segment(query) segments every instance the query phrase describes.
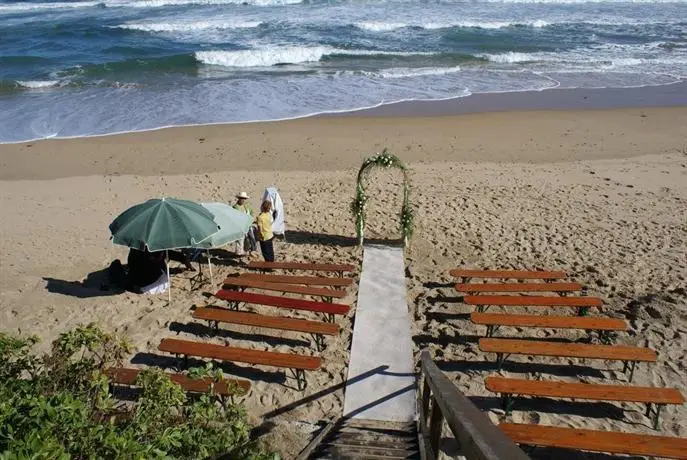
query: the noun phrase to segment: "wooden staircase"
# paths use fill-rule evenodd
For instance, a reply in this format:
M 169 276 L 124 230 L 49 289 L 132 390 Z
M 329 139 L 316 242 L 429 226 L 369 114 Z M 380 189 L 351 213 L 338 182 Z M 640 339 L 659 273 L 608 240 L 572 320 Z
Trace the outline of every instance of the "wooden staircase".
M 345 460 L 409 459 L 417 460 L 421 459 L 416 422 L 391 422 L 351 419 L 341 419 L 326 426 L 301 453 L 296 460 L 327 459 Z

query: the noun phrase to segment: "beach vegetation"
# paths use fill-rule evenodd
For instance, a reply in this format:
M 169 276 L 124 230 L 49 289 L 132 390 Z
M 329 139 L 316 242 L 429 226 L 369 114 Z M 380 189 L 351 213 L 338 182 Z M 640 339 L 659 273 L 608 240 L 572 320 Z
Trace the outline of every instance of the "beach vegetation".
M 92 323 L 60 334 L 47 354 L 39 355 L 33 349 L 39 338 L 0 334 L 0 460 L 39 459 L 190 459 L 214 457 L 221 454 L 224 459 L 249 460 L 278 460 L 277 454 L 270 454 L 257 442 L 249 438 L 250 429 L 243 406 L 234 403 L 233 398 L 221 399 L 211 391 L 191 398 L 159 368 L 141 371 L 136 382 L 141 392 L 131 401 L 119 401 L 110 393 L 110 382 L 104 371 L 108 368 L 121 366 L 124 358 L 130 351 L 130 345 L 125 339 L 105 332 Z M 200 368 L 191 373 L 193 378 L 214 373 L 211 368 Z

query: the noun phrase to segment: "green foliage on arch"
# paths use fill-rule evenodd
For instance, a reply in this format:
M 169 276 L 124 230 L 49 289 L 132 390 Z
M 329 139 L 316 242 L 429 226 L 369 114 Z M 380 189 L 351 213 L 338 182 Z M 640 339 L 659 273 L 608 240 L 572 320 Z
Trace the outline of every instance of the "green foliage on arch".
M 350 206 L 351 211 L 356 220 L 356 229 L 359 245 L 363 245 L 367 203 L 368 197 L 365 191 L 365 187 L 370 171 L 376 167 L 387 168 L 395 167 L 403 172 L 403 203 L 400 216 L 400 230 L 406 245 L 412 236 L 414 228 L 414 217 L 409 197 L 410 193 L 410 185 L 408 175 L 409 169 L 399 158 L 392 154 L 385 148 L 382 152 L 369 157 L 365 159 L 358 173 L 356 189 L 356 195 Z

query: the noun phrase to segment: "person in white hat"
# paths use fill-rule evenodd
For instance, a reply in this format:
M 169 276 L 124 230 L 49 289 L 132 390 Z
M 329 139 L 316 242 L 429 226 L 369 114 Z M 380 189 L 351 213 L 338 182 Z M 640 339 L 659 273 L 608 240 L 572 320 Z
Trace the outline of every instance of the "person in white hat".
M 248 232 L 245 239 L 237 242 L 236 245 L 236 254 L 244 256 L 246 245 L 250 256 L 257 246 L 257 243 L 253 231 L 253 227 L 251 227 Z M 232 206 L 235 209 L 245 213 L 253 217 L 253 211 L 247 202 L 249 195 L 244 191 L 242 191 L 236 195 L 237 202 Z

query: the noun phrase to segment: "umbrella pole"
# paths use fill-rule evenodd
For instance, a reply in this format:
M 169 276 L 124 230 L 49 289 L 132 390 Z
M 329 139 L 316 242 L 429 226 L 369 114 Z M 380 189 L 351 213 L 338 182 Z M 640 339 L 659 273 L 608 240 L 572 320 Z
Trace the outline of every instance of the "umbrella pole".
M 169 257 L 168 250 L 166 250 L 166 266 L 168 282 L 169 286 L 168 287 L 168 301 L 171 306 L 171 282 L 169 266 Z
M 210 254 L 209 250 L 206 250 L 206 254 L 207 256 L 209 269 L 211 281 L 211 284 L 214 285 L 214 281 L 211 263 Z

